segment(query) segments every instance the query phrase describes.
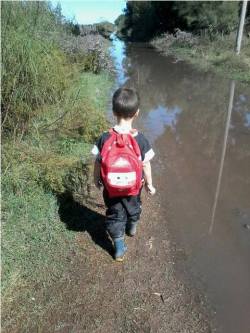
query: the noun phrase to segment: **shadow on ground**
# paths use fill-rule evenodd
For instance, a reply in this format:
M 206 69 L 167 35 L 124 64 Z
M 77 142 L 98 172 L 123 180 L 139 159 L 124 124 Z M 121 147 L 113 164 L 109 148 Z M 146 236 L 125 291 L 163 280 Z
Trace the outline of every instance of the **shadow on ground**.
M 72 230 L 76 232 L 87 232 L 95 243 L 107 252 L 113 257 L 113 248 L 112 243 L 107 234 L 105 230 L 105 217 L 101 214 L 90 208 L 75 200 L 71 193 L 64 193 L 58 196 L 58 202 L 59 208 L 58 212 L 61 220 L 66 226 L 68 230 Z

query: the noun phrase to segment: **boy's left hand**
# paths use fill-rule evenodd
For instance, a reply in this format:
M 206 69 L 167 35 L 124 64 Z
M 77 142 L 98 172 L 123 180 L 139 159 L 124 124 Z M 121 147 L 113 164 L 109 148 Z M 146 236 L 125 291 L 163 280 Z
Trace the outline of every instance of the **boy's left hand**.
M 146 189 L 147 191 L 150 195 L 154 195 L 156 192 L 156 190 L 154 186 L 150 184 L 146 184 Z

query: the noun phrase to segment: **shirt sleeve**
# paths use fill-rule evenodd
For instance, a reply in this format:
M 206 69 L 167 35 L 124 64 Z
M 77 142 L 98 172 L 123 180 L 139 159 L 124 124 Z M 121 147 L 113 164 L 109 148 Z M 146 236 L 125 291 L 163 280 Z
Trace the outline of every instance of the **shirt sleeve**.
M 145 136 L 141 133 L 139 133 L 138 136 L 138 138 L 136 138 L 141 151 L 142 159 L 143 162 L 145 163 L 151 160 L 155 155 L 155 154 L 149 142 Z
M 104 133 L 98 138 L 91 151 L 91 153 L 95 156 L 97 160 L 101 161 L 101 158 L 100 153 L 102 149 L 104 143 L 107 139 L 109 137 L 109 133 L 107 132 Z
M 143 162 L 145 163 L 151 160 L 155 155 L 155 153 L 151 147 L 150 150 L 148 150 L 145 154 L 145 158 L 144 156 Z
M 102 146 L 101 142 L 102 140 L 102 136 L 100 136 L 97 140 L 92 149 L 91 152 L 94 156 L 96 156 L 100 153 Z
M 97 156 L 99 152 L 98 147 L 95 145 L 97 144 L 95 144 L 92 149 L 91 151 L 92 155 Z

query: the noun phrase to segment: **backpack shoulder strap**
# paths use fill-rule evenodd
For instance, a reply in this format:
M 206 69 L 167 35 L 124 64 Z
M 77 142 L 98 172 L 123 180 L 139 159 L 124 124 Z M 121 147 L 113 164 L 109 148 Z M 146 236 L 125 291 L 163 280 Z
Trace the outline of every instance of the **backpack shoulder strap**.
M 133 150 L 139 159 L 141 159 L 141 150 L 139 145 L 137 141 L 131 132 L 130 135 L 128 135 L 129 144 L 132 146 Z
M 117 146 L 121 148 L 125 146 L 128 142 L 128 138 L 129 134 L 123 134 L 118 132 L 113 128 L 111 129 L 110 130 L 111 135 L 115 136 L 115 139 Z
M 115 138 L 115 134 L 111 128 L 107 133 L 109 133 L 109 135 L 107 139 L 105 141 L 102 147 L 101 152 L 100 151 L 101 156 L 105 155 L 110 146 L 114 143 L 116 139 Z

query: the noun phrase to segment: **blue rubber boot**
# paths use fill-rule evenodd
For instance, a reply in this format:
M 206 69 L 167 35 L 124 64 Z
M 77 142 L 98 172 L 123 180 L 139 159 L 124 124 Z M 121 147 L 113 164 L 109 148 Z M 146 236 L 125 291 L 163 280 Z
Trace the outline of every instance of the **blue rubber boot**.
M 125 252 L 127 251 L 127 247 L 125 243 L 124 242 L 124 238 L 122 237 L 123 238 L 118 238 L 114 239 L 115 255 L 114 254 L 115 260 L 120 262 L 123 261 Z

